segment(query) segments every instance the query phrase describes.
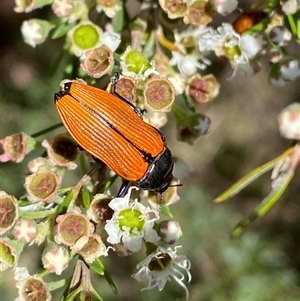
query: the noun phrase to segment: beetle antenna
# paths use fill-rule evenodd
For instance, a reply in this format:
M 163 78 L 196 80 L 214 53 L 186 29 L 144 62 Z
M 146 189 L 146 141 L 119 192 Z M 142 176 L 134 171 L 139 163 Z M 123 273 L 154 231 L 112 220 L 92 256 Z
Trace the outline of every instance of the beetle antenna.
M 181 187 L 184 185 L 181 183 L 177 184 L 171 185 L 168 187 Z

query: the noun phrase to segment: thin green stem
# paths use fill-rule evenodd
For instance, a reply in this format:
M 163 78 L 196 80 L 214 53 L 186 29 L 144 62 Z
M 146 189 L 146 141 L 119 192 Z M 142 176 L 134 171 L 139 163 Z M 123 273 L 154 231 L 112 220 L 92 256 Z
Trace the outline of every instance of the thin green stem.
M 45 129 L 31 135 L 31 137 L 35 138 L 47 133 L 52 131 L 58 128 L 63 126 L 63 124 L 62 123 L 58 123 L 58 124 L 53 125 Z

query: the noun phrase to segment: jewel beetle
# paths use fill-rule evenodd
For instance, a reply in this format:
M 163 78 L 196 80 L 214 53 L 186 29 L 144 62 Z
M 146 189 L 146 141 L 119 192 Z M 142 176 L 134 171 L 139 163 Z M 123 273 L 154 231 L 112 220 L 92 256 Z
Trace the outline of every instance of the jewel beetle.
M 116 74 L 113 80 L 111 93 L 89 85 L 83 81 L 75 80 L 65 80 L 61 83 L 62 91 L 55 93 L 54 100 L 59 115 L 65 127 L 80 147 L 92 155 L 95 159 L 103 162 L 112 170 L 124 180 L 123 184 L 119 191 L 118 196 L 123 195 L 126 191 L 130 182 L 134 182 L 139 188 L 162 193 L 168 188 L 173 178 L 173 160 L 171 152 L 165 145 L 165 139 L 163 135 L 159 130 L 145 122 L 144 122 L 138 109 L 132 104 L 116 92 L 116 85 L 118 78 L 118 74 Z

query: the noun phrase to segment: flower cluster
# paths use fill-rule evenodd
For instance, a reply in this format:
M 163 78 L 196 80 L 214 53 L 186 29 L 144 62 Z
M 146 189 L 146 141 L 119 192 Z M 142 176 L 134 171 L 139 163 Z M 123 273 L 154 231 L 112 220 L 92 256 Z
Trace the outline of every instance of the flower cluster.
M 108 255 L 109 250 L 113 250 L 120 256 L 127 256 L 145 249 L 147 255 L 146 259 L 138 265 L 139 272 L 133 276 L 139 281 L 145 281 L 147 290 L 156 286 L 161 290 L 169 279 L 175 279 L 185 290 L 188 298 L 188 290 L 184 281 L 185 277 L 182 271 L 186 271 L 188 282 L 191 277 L 189 272 L 190 263 L 185 255 L 177 255 L 174 247 L 182 237 L 182 233 L 179 222 L 173 219 L 160 221 L 161 215 L 160 208 L 171 205 L 179 200 L 177 193 L 178 181 L 174 180 L 169 189 L 162 194 L 144 194 L 139 196 L 137 187 L 130 187 L 126 195 L 118 197 L 113 197 L 109 190 L 105 190 L 106 194 L 93 192 L 100 177 L 95 179 L 91 176 L 100 169 L 97 164 L 92 167 L 90 175 L 86 175 L 72 188 L 62 188 L 62 180 L 67 170 L 72 170 L 78 167 L 77 161 L 80 154 L 74 140 L 67 134 L 60 134 L 48 140 L 39 141 L 32 137 L 21 133 L 8 136 L 1 140 L 4 145 L 3 150 L 2 161 L 12 161 L 21 162 L 31 150 L 43 147 L 47 153 L 47 158 L 39 157 L 32 160 L 28 163 L 29 174 L 25 179 L 26 194 L 18 199 L 0 190 L 0 213 L 1 225 L 0 229 L 2 237 L 0 241 L 1 251 L 1 270 L 12 268 L 16 269 L 15 277 L 19 291 L 19 300 L 28 300 L 33 299 L 31 293 L 43 300 L 51 300 L 51 291 L 67 284 L 60 280 L 51 284 L 38 274 L 30 274 L 26 268 L 19 267 L 19 259 L 25 246 L 36 244 L 45 246 L 40 260 L 46 272 L 61 275 L 68 267 L 71 259 L 79 256 L 73 278 L 78 280 L 83 287 L 75 293 L 82 296 L 98 296 L 90 280 L 90 267 L 102 275 L 103 267 L 100 258 Z M 158 271 L 151 267 L 154 260 L 161 261 L 161 255 L 169 258 L 168 263 Z M 74 293 L 74 288 L 69 287 L 69 296 Z M 10 157 L 12 148 L 18 150 Z M 141 271 L 147 269 L 147 277 Z M 162 84 L 171 86 L 167 81 Z M 123 91 L 121 82 L 119 89 Z M 102 185 L 106 185 L 104 177 Z M 123 77 L 126 84 L 127 78 Z
M 299 78 L 300 74 L 299 60 L 290 55 L 287 47 L 292 39 L 299 44 L 300 36 L 297 17 L 300 11 L 298 0 L 273 1 L 250 11 L 242 11 L 237 0 L 177 0 L 137 1 L 139 6 L 133 9 L 127 6 L 127 1 L 109 0 L 15 0 L 15 13 L 27 13 L 44 6 L 51 9 L 51 20 L 34 18 L 24 21 L 20 29 L 25 43 L 35 48 L 49 39 L 64 39 L 63 52 L 78 63 L 65 68 L 65 73 L 77 78 L 84 78 L 81 83 L 101 80 L 109 93 L 114 93 L 133 109 L 136 114 L 146 122 L 159 129 L 166 124 L 169 112 L 173 112 L 176 122 L 178 140 L 191 144 L 199 137 L 209 133 L 211 118 L 200 112 L 200 105 L 209 103 L 220 94 L 220 85 L 215 74 L 209 73 L 213 61 L 224 57 L 232 69 L 231 80 L 242 71 L 247 77 L 252 76 L 260 70 L 260 62 L 263 55 L 269 59 L 269 84 L 281 87 Z M 137 266 L 138 270 L 132 277 L 147 284 L 145 289 L 163 289 L 167 281 L 173 279 L 184 288 L 187 298 L 189 294 L 186 283 L 191 280 L 190 262 L 185 255 L 177 255 L 178 243 L 182 235 L 179 222 L 172 218 L 169 206 L 179 201 L 177 190 L 179 183 L 175 177 L 168 190 L 161 192 L 141 191 L 131 186 L 127 193 L 114 196 L 112 187 L 117 175 L 108 174 L 102 163 L 94 164 L 93 158 L 84 150 L 79 150 L 77 143 L 67 132 L 42 141 L 36 138 L 42 134 L 49 134 L 54 127 L 31 136 L 24 133 L 13 134 L 0 139 L 0 162 L 21 162 L 31 150 L 42 149 L 46 155 L 30 160 L 24 184 L 26 192 L 22 197 L 15 197 L 0 190 L 0 247 L 1 251 L 0 270 L 15 268 L 19 296 L 17 300 L 51 300 L 51 291 L 66 285 L 67 301 L 77 295 L 82 299 L 101 300 L 91 282 L 90 269 L 110 279 L 101 259 L 113 251 L 122 257 L 145 250 L 146 256 Z M 284 138 L 299 140 L 299 104 L 297 103 L 283 110 L 279 118 L 280 132 Z M 44 245 L 41 261 L 45 271 L 31 276 L 27 269 L 19 267 L 19 259 L 25 245 Z M 71 284 L 61 281 L 47 283 L 43 276 L 48 273 L 59 275 L 65 271 L 72 259 L 77 261 Z M 80 167 L 85 175 L 72 187 L 63 187 L 63 178 L 71 171 Z M 300 160 L 298 146 L 289 153 L 290 159 L 288 169 L 292 173 Z M 227 21 L 226 16 L 239 11 L 239 17 L 233 22 Z M 217 15 L 222 15 L 223 23 L 211 26 Z M 146 152 L 139 150 L 147 164 L 152 160 Z M 279 175 L 285 173 L 286 164 L 280 164 Z M 116 71 L 120 74 L 117 81 L 110 81 Z M 277 180 L 274 186 L 281 187 Z

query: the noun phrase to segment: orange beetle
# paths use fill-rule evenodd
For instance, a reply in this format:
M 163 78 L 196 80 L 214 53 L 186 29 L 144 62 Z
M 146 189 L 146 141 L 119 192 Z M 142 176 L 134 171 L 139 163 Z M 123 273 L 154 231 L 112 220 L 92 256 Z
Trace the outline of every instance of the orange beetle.
M 116 75 L 113 84 L 113 94 L 108 92 L 88 85 L 84 82 L 80 81 L 64 80 L 62 83 L 63 90 L 55 94 L 55 102 L 57 110 L 66 128 L 78 144 L 95 158 L 102 161 L 118 175 L 125 180 L 117 196 L 122 195 L 126 190 L 130 181 L 135 182 L 138 187 L 145 189 L 162 193 L 168 188 L 173 178 L 172 172 L 173 168 L 173 161 L 171 152 L 164 144 L 164 136 L 157 129 L 143 121 L 140 116 L 139 111 L 129 102 L 115 92 L 118 75 Z
M 267 16 L 263 11 L 251 11 L 247 12 L 243 12 L 233 23 L 233 27 L 237 33 L 241 34 L 248 30 L 254 26 Z

